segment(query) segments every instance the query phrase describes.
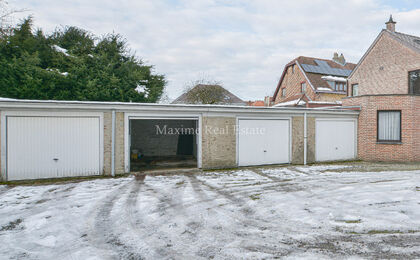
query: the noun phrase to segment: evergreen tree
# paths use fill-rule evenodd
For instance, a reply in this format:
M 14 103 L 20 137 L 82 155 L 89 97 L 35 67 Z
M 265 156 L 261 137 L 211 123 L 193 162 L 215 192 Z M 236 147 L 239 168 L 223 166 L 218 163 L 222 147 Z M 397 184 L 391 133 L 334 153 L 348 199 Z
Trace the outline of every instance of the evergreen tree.
M 42 30 L 32 31 L 32 19 L 28 18 L 14 28 L 10 34 L 0 39 L 0 96 L 5 97 L 22 99 L 81 100 L 105 101 L 140 102 L 156 102 L 162 94 L 166 82 L 163 75 L 157 75 L 153 73 L 153 67 L 145 64 L 128 50 L 127 43 L 119 34 L 111 34 L 98 38 L 82 29 L 75 27 L 67 27 L 55 30 L 51 35 L 45 35 Z

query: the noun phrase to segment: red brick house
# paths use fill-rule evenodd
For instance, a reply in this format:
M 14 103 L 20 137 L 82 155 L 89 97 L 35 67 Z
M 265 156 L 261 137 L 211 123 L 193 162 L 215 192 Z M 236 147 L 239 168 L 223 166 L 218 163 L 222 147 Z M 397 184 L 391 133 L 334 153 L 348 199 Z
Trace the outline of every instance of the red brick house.
M 384 29 L 380 33 L 364 55 L 348 78 L 348 97 L 343 99 L 343 106 L 359 106 L 361 111 L 359 116 L 358 131 L 358 157 L 363 160 L 386 161 L 420 161 L 420 37 L 405 34 L 395 31 L 395 23 L 391 16 Z
M 273 96 L 274 106 L 294 106 L 309 107 L 332 106 L 341 105 L 341 99 L 346 97 L 347 89 L 347 77 L 357 64 L 346 63 L 344 56 L 334 53 L 334 58 L 330 60 L 301 56 L 293 60 L 286 65 L 280 79 Z

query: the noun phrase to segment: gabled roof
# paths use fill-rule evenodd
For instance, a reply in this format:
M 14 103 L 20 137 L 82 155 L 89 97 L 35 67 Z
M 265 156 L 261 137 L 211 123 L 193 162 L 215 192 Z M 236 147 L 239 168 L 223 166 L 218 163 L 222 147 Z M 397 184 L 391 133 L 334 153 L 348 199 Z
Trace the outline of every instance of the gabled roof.
M 234 105 L 246 105 L 246 102 L 241 99 L 230 92 L 221 86 L 220 85 L 216 85 L 198 84 L 191 89 L 187 92 L 184 93 L 177 98 L 172 102 L 170 103 L 175 104 L 191 104 L 191 103 L 188 99 L 188 93 L 192 92 L 193 91 L 200 91 L 200 89 L 207 88 L 212 88 L 216 90 L 214 91 L 221 91 L 223 94 L 223 101 L 218 102 L 215 104 Z
M 353 75 L 360 65 L 371 51 L 376 44 L 379 40 L 384 34 L 387 34 L 397 41 L 416 52 L 420 53 L 420 37 L 406 34 L 398 32 L 393 32 L 386 29 L 383 29 L 378 35 L 365 53 L 362 57 L 357 64 L 357 65 L 349 76 L 350 77 Z
M 415 36 L 402 33 L 398 32 L 392 32 L 388 31 L 391 35 L 392 36 L 404 44 L 416 51 L 420 53 L 420 37 Z
M 284 69 L 276 89 L 274 93 L 273 97 L 276 97 L 280 88 L 282 82 L 289 66 L 296 64 L 301 70 L 312 89 L 316 92 L 318 92 L 319 87 L 325 90 L 319 92 L 326 92 L 325 89 L 329 89 L 334 92 L 328 84 L 326 80 L 322 79 L 323 76 L 333 76 L 346 77 L 350 75 L 352 70 L 357 66 L 353 63 L 346 63 L 343 65 L 336 62 L 332 60 L 323 59 L 311 57 L 299 56 L 287 64 Z

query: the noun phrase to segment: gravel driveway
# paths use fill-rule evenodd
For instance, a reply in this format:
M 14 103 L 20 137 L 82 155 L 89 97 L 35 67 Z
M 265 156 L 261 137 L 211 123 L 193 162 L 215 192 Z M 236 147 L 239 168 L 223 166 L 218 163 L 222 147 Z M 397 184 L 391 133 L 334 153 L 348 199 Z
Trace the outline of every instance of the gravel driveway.
M 35 186 L 0 187 L 0 258 L 9 259 L 213 259 L 330 258 L 420 258 L 420 170 L 367 172 L 359 170 L 355 165 L 320 165 L 304 167 L 252 168 L 239 170 L 206 172 L 194 174 L 159 176 L 148 176 L 141 182 L 132 177 L 112 179 L 102 179 L 73 183 Z

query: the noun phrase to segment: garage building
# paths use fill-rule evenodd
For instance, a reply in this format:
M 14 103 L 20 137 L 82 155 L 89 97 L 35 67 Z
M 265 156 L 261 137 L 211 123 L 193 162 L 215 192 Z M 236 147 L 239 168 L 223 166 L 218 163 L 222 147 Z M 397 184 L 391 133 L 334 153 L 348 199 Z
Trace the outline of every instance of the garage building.
M 105 102 L 49 101 L 0 99 L 1 133 L 1 178 L 6 181 L 32 179 L 98 175 L 113 175 L 156 168 L 193 167 L 208 169 L 229 168 L 241 166 L 276 164 L 301 164 L 319 161 L 352 160 L 357 158 L 357 125 L 358 111 L 338 109 L 315 109 L 195 105 L 153 104 Z

